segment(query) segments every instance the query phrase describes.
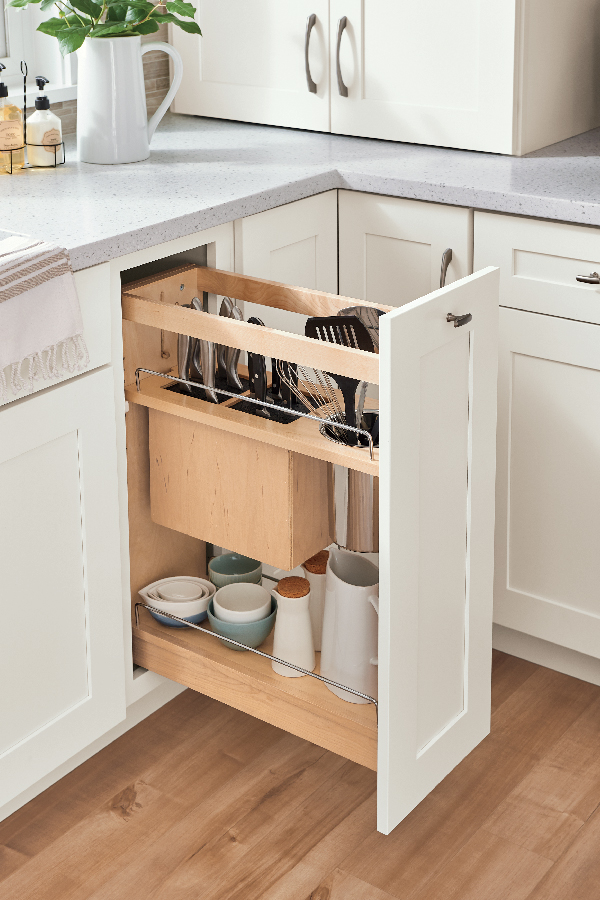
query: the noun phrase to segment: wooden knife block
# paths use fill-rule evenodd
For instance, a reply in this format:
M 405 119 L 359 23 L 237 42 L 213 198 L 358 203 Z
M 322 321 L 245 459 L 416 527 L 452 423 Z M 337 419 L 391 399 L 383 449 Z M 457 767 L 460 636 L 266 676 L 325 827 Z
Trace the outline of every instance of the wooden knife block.
M 289 571 L 332 542 L 333 531 L 333 488 L 332 467 L 330 463 L 156 410 L 149 410 L 149 425 L 151 518 L 156 523 Z

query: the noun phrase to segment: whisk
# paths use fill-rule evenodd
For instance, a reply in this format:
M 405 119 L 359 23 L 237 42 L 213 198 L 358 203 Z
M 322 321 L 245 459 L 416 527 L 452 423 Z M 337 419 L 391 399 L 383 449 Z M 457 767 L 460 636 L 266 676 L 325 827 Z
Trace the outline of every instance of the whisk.
M 343 429 L 335 428 L 336 423 L 343 425 L 347 424 L 345 415 L 339 402 L 335 387 L 330 376 L 326 373 L 317 369 L 310 369 L 298 364 L 291 364 L 281 360 L 275 362 L 277 373 L 281 380 L 287 387 L 291 395 L 295 396 L 305 407 L 310 413 L 323 419 L 326 425 L 322 426 L 322 431 L 336 441 L 347 444 L 351 433 Z

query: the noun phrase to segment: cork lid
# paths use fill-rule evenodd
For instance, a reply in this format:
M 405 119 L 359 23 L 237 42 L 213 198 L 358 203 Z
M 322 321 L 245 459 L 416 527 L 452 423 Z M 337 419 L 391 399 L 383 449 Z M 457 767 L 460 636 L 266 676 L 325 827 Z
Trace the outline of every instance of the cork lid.
M 291 576 L 281 579 L 277 586 L 277 591 L 282 597 L 293 598 L 300 598 L 309 594 L 310 590 L 310 585 L 307 579 L 296 576 Z
M 329 557 L 329 550 L 321 550 L 303 563 L 303 567 L 309 572 L 313 574 L 325 574 Z

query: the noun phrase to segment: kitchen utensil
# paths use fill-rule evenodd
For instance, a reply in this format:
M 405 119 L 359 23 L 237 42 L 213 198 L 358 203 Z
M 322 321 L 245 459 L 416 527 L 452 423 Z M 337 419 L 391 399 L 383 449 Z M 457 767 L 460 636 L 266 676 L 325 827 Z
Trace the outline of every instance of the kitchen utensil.
M 312 414 L 320 417 L 333 424 L 327 426 L 333 438 L 343 443 L 348 443 L 347 436 L 348 432 L 343 429 L 335 429 L 334 422 L 345 424 L 345 417 L 338 400 L 336 391 L 328 374 L 316 369 L 312 370 L 300 365 L 285 363 L 278 359 L 277 368 L 281 381 L 282 396 L 289 394 L 293 399 L 294 395 Z M 300 375 L 301 383 L 297 382 Z
M 241 349 L 227 347 L 225 357 L 227 381 L 228 386 L 233 390 L 243 391 L 243 386 L 238 373 L 238 364 L 241 353 Z M 231 310 L 231 317 L 239 321 L 243 321 L 243 315 L 237 306 L 232 305 Z
M 279 362 L 277 359 L 271 358 L 271 394 L 274 399 L 281 399 L 281 381 L 278 368 Z
M 224 345 L 217 345 L 216 349 L 217 361 L 217 373 L 219 378 L 226 379 L 227 375 L 226 368 L 226 353 L 227 347 Z M 224 297 L 221 304 L 219 315 L 225 317 L 230 317 L 230 312 L 233 305 L 229 297 Z
M 302 568 L 303 574 L 310 586 L 310 593 L 309 610 L 315 651 L 321 651 L 323 617 L 325 596 L 326 570 L 329 554 L 329 550 L 322 550 L 303 563 Z
M 234 553 L 226 553 L 211 559 L 208 565 L 208 573 L 210 581 L 218 588 L 230 583 L 241 582 L 260 583 L 262 578 L 262 565 L 259 561 Z
M 205 393 L 211 402 L 218 403 L 218 398 L 213 389 L 215 385 L 215 361 L 216 355 L 214 342 L 205 340 L 197 339 L 194 354 L 194 363 L 196 369 L 200 368 L 203 383 L 206 387 Z M 198 311 L 203 312 L 203 304 L 198 297 L 192 299 L 192 307 Z M 198 363 L 198 355 L 200 359 Z
M 236 582 L 223 586 L 216 591 L 213 598 L 215 616 L 222 621 L 241 624 L 257 621 L 269 615 L 271 607 L 271 594 L 259 584 L 251 583 Z
M 273 656 L 301 667 L 308 671 L 313 671 L 316 662 L 309 609 L 310 599 L 310 584 L 304 577 L 287 577 L 280 581 L 273 593 L 277 603 L 277 614 L 273 646 Z M 272 661 L 271 666 L 276 673 L 285 677 L 305 677 L 302 673 L 276 662 Z
M 178 368 L 179 378 L 186 380 L 190 380 L 190 366 L 192 358 L 193 340 L 189 335 L 178 334 L 178 345 L 177 349 L 178 355 Z M 192 388 L 188 385 L 183 385 L 183 387 L 188 393 L 192 393 Z M 184 308 L 190 308 L 190 304 L 184 304 Z
M 340 547 L 360 553 L 379 553 L 379 478 L 342 466 L 334 465 L 334 541 Z
M 320 340 L 370 352 L 374 352 L 374 344 L 367 328 L 357 316 L 338 317 L 314 317 L 307 320 L 305 328 L 306 336 Z M 331 373 L 331 377 L 335 380 L 342 393 L 345 409 L 345 423 L 350 426 L 357 427 L 357 422 L 355 404 L 356 390 L 361 380 Z M 353 445 L 357 444 L 357 436 L 347 431 L 346 443 Z
M 156 620 L 170 627 L 187 627 L 180 623 L 161 615 L 160 611 L 174 615 L 196 624 L 207 617 L 207 607 L 215 592 L 215 586 L 205 579 L 182 576 L 168 577 L 151 584 L 139 591 L 139 595 L 143 602 L 159 611 L 150 613 Z M 181 601 L 161 599 L 159 593 L 181 583 L 192 584 L 202 591 L 202 596 L 194 600 L 181 600 Z
M 257 353 L 248 352 L 248 365 L 250 386 L 255 395 L 256 399 L 262 402 L 266 402 L 267 398 L 267 385 L 266 362 L 265 357 Z M 258 325 L 264 327 L 264 322 L 257 317 L 252 317 L 248 318 L 248 323 Z M 265 407 L 259 407 L 257 413 L 269 418 L 269 410 Z
M 330 552 L 327 568 L 320 673 L 327 678 L 376 698 L 378 677 L 377 663 L 379 598 L 378 593 L 379 570 L 361 555 L 333 548 Z M 340 698 L 353 703 L 364 703 L 368 701 L 328 684 L 327 688 Z
M 283 406 L 292 409 L 294 402 L 294 396 L 297 396 L 298 372 L 298 365 L 280 360 L 276 360 L 277 369 L 279 376 L 280 391 Z
M 276 620 L 277 604 L 275 597 L 270 597 L 270 614 L 258 621 L 246 623 L 236 623 L 226 622 L 216 617 L 214 613 L 213 600 L 209 602 L 207 610 L 209 622 L 213 631 L 224 638 L 229 637 L 252 648 L 257 648 L 264 642 L 272 630 Z M 233 650 L 244 651 L 239 647 L 223 639 L 223 643 Z
M 339 311 L 337 315 L 347 317 L 358 317 L 366 327 L 373 342 L 375 352 L 379 352 L 379 318 L 386 313 L 373 307 L 359 306 L 353 306 Z

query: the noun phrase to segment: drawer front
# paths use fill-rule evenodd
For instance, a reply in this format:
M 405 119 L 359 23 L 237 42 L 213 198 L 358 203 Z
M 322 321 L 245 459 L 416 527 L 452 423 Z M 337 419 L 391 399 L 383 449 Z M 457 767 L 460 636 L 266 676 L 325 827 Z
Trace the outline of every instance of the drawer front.
M 500 302 L 502 306 L 587 322 L 600 324 L 600 284 L 594 285 L 577 282 L 577 277 L 600 272 L 600 229 L 489 213 L 477 212 L 475 216 L 475 239 L 474 266 L 476 270 L 492 265 L 500 268 Z
M 77 374 L 95 369 L 111 362 L 110 272 L 110 264 L 106 263 L 75 273 L 75 281 L 81 309 L 85 339 L 89 354 L 89 364 Z M 56 378 L 36 381 L 34 385 L 34 393 L 73 377 L 68 371 Z M 29 393 L 27 388 L 15 396 L 9 388 L 7 404 Z M 5 375 L 10 380 L 10 368 L 6 368 Z

